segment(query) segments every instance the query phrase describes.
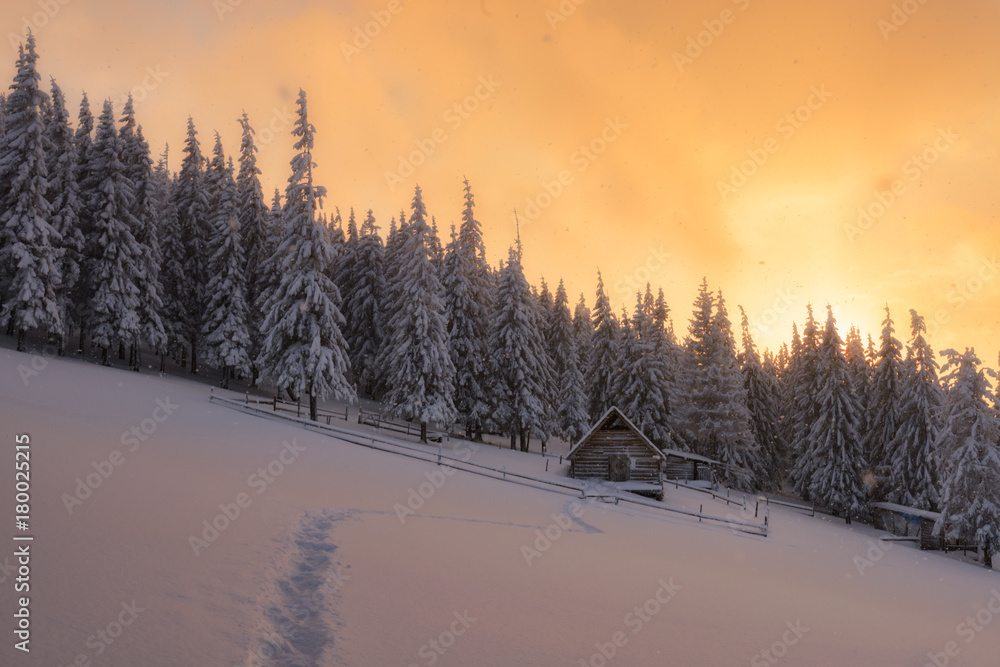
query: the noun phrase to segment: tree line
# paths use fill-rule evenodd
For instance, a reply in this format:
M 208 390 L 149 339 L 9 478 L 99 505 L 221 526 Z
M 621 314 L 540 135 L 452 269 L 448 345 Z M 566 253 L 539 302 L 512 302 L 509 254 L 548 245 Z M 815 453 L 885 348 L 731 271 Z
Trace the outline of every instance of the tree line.
M 573 308 L 561 279 L 553 294 L 543 279 L 537 288 L 525 279 L 519 240 L 497 266 L 490 265 L 471 186 L 466 179 L 461 222 L 443 245 L 418 185 L 408 208 L 391 219 L 384 241 L 374 215 L 322 211 L 326 190 L 313 179 L 315 129 L 308 119 L 306 93 L 300 90 L 292 136 L 295 151 L 284 193 L 276 189 L 269 204 L 263 195 L 253 127 L 244 112 L 240 148 L 234 161 L 216 133 L 210 156 L 203 155 L 194 121 L 189 117 L 180 168 L 171 174 L 166 150 L 154 162 L 129 98 L 118 116 L 108 100 L 95 120 L 84 92 L 74 130 L 62 91 L 53 78 L 48 93 L 40 86 L 35 39 L 30 33 L 19 51 L 15 80 L 0 101 L 0 324 L 23 351 L 28 331 L 46 331 L 61 351 L 97 349 L 106 365 L 116 354 L 139 371 L 144 353 L 158 355 L 161 373 L 169 359 L 195 374 L 204 364 L 221 370 L 224 388 L 235 377 L 308 401 L 315 420 L 318 400 L 372 397 L 401 418 L 447 426 L 460 422 L 471 439 L 495 432 L 510 437 L 510 447 L 527 451 L 532 438 L 577 441 L 610 406 L 618 406 L 657 447 L 694 452 L 720 461 L 724 483 L 750 491 L 788 486 L 798 494 L 849 518 L 867 515 L 870 501 L 883 500 L 940 512 L 947 536 L 977 541 L 990 555 L 1000 543 L 1000 404 L 974 351 L 946 351 L 940 368 L 920 316 L 912 310 L 905 356 L 887 307 L 878 346 L 852 326 L 842 340 L 831 307 L 822 326 L 808 306 L 803 326 L 775 353 L 758 351 L 741 307 L 738 345 L 723 295 L 702 282 L 683 338 L 677 336 L 663 289 L 638 291 L 633 307 L 616 314 L 599 273 L 593 311 L 582 293 Z

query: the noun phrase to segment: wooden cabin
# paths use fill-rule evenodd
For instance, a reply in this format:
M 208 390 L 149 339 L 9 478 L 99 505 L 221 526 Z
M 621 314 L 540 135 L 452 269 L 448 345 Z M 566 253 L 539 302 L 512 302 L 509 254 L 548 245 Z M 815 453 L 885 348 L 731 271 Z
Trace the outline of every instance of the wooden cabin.
M 697 454 L 671 449 L 663 449 L 664 461 L 664 478 L 668 480 L 714 482 L 716 470 L 724 465 L 720 462 Z
M 914 537 L 913 541 L 918 541 L 922 550 L 940 550 L 946 548 L 945 542 L 942 536 L 933 536 L 934 526 L 941 517 L 940 513 L 933 512 L 886 502 L 877 502 L 872 504 L 876 527 L 885 530 L 894 535 L 904 537 Z
M 662 453 L 617 407 L 611 407 L 570 451 L 567 457 L 571 464 L 570 473 L 572 477 L 580 479 L 597 479 L 620 483 L 635 482 L 650 484 L 661 484 Z

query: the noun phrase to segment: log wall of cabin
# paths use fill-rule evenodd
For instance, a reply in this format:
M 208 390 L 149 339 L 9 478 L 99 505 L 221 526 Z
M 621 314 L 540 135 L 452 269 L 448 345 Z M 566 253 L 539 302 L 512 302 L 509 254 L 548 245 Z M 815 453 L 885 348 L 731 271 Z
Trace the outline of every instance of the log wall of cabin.
M 613 453 L 621 453 L 629 455 L 633 460 L 633 467 L 629 478 L 634 481 L 658 483 L 659 462 L 649 447 L 629 431 L 608 430 L 596 432 L 581 446 L 572 459 L 572 477 L 587 479 L 595 478 L 609 479 L 609 455 Z

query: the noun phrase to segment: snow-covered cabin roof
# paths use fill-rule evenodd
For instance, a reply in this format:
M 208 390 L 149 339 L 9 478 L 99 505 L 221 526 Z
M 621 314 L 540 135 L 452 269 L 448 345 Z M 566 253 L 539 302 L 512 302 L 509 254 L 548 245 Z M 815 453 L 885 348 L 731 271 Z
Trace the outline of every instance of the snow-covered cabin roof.
M 684 459 L 702 462 L 712 464 L 722 465 L 721 462 L 707 457 L 689 452 L 686 452 L 674 449 L 664 449 L 662 451 L 664 456 L 672 456 Z
M 642 442 L 650 449 L 652 453 L 658 456 L 662 455 L 660 450 L 615 406 L 611 406 L 606 412 L 569 452 L 566 457 L 567 459 L 572 458 L 577 451 L 585 444 L 590 437 L 613 419 L 617 417 L 635 433 L 639 436 Z
M 893 503 L 883 502 L 872 503 L 872 507 L 882 509 L 902 515 L 916 517 L 936 521 L 941 518 L 941 514 L 939 513 L 901 505 Z

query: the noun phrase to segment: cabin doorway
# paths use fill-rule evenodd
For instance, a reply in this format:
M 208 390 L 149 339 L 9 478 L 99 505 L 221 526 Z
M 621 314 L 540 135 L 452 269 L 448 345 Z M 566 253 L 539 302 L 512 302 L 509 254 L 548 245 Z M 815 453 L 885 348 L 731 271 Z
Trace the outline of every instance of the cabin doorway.
M 630 480 L 631 462 L 630 457 L 626 454 L 617 453 L 609 454 L 609 480 L 613 482 L 625 482 Z

